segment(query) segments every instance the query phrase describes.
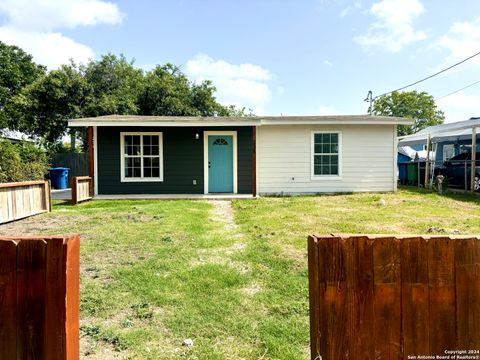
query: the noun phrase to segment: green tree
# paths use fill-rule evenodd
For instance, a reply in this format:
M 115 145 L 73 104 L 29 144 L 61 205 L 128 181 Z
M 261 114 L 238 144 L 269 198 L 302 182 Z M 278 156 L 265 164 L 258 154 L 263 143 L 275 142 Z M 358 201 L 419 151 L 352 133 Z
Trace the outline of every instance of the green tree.
M 12 98 L 18 94 L 25 86 L 30 84 L 45 73 L 45 67 L 33 63 L 32 56 L 26 53 L 21 49 L 16 46 L 7 45 L 0 41 L 0 129 L 7 127 L 16 128 L 15 118 L 12 114 L 11 103 Z
M 92 91 L 90 86 L 79 69 L 73 63 L 69 65 L 63 65 L 57 70 L 53 70 L 24 88 L 21 93 L 13 98 L 16 118 L 18 119 L 16 129 L 32 135 L 38 136 L 50 143 L 57 141 L 66 131 L 68 119 L 85 116 L 85 111 L 92 98 Z
M 9 182 L 14 182 L 32 180 L 43 180 L 48 168 L 48 160 L 45 152 L 37 147 L 32 142 L 21 142 L 17 144 L 13 144 L 6 140 L 0 140 L 0 183 Z
M 111 54 L 107 54 L 102 56 L 100 60 L 96 61 L 91 61 L 85 66 L 80 68 L 81 73 L 91 88 L 92 96 L 85 106 L 84 112 L 85 116 L 99 116 L 113 114 L 120 114 L 125 115 L 138 113 L 138 99 L 143 88 L 144 75 L 142 70 L 134 67 L 133 60 L 129 62 L 123 55 L 118 56 Z
M 185 74 L 181 72 L 179 68 L 172 64 L 167 64 L 163 65 L 157 65 L 152 71 L 148 71 L 145 77 L 143 91 L 139 99 L 139 111 L 141 115 L 186 116 L 212 116 L 216 114 L 221 115 L 229 115 L 229 109 L 219 104 L 214 97 L 215 88 L 210 81 L 204 81 L 198 84 L 191 82 Z
M 12 128 L 42 138 L 49 148 L 63 136 L 67 130 L 68 119 L 80 117 L 92 117 L 113 114 L 175 116 L 243 116 L 247 115 L 244 108 L 239 109 L 234 106 L 224 106 L 217 102 L 214 95 L 216 89 L 209 80 L 194 84 L 177 66 L 170 64 L 158 65 L 152 70 L 146 73 L 141 69 L 135 67 L 133 61 L 127 61 L 123 55 L 106 54 L 98 60 L 92 60 L 88 64 L 80 66 L 72 63 L 51 71 L 27 83 L 10 98 L 12 115 L 17 120 Z M 74 135 L 77 130 L 68 130 Z
M 432 96 L 425 92 L 410 91 L 408 92 L 399 92 L 395 91 L 390 94 L 382 96 L 375 100 L 373 105 L 372 114 L 375 115 L 394 116 L 414 119 L 414 124 L 410 126 L 398 126 L 397 132 L 399 136 L 412 134 L 429 126 L 441 124 L 445 121 L 444 112 L 438 109 Z

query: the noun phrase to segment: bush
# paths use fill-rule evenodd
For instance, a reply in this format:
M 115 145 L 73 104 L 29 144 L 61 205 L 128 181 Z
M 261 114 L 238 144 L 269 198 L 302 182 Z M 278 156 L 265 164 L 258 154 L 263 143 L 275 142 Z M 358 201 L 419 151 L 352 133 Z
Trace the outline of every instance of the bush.
M 33 180 L 43 180 L 47 171 L 49 166 L 46 154 L 45 152 L 30 142 L 23 141 L 17 144 L 13 144 L 6 140 L 0 140 L 0 182 L 15 182 Z

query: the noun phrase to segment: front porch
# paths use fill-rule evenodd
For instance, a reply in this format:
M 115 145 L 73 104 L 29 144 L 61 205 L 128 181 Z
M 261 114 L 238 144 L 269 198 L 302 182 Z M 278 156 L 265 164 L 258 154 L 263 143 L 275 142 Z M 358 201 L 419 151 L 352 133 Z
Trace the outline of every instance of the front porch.
M 223 200 L 246 199 L 257 199 L 258 197 L 251 194 L 115 194 L 111 195 L 96 195 L 93 200 Z

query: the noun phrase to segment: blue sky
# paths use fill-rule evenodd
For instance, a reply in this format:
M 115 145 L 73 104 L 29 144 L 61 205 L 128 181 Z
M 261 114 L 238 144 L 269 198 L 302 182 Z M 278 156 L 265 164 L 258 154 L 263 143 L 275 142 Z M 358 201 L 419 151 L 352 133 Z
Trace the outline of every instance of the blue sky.
M 79 63 L 109 52 L 135 59 L 135 64 L 147 70 L 158 64 L 169 62 L 176 64 L 193 80 L 211 79 L 218 89 L 217 96 L 222 103 L 245 106 L 260 115 L 299 115 L 357 114 L 366 112 L 368 104 L 363 101 L 369 89 L 376 95 L 406 85 L 480 51 L 480 1 L 410 0 L 347 1 L 341 0 L 237 0 L 104 1 L 97 0 L 0 0 L 0 41 L 17 45 L 33 55 L 36 60 L 52 69 L 72 58 Z M 428 92 L 437 98 L 463 87 L 480 79 L 480 55 L 451 71 L 409 89 Z M 480 84 L 438 101 L 439 108 L 445 111 L 448 123 L 480 115 Z

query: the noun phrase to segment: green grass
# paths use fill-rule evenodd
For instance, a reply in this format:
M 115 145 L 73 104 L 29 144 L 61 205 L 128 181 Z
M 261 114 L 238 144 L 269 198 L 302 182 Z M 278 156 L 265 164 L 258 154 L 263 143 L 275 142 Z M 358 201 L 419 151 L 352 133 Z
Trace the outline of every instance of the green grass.
M 197 201 L 94 201 L 74 206 L 56 203 L 53 213 L 35 217 L 35 226 L 30 231 L 38 230 L 38 221 L 50 224 L 43 233 L 78 233 L 82 234 L 81 251 L 81 318 L 82 352 L 102 354 L 104 347 L 129 359 L 307 359 L 309 342 L 306 238 L 309 233 L 424 233 L 433 225 L 450 234 L 455 228 L 462 233 L 480 234 L 480 198 L 467 195 L 442 196 L 421 191 L 403 189 L 394 194 L 361 194 L 329 196 L 280 198 L 262 198 L 255 201 L 233 200 L 234 216 L 238 228 L 229 228 L 213 214 L 212 203 Z M 181 346 L 185 338 L 194 339 L 194 348 Z M 386 205 L 378 205 L 379 198 L 385 199 Z

